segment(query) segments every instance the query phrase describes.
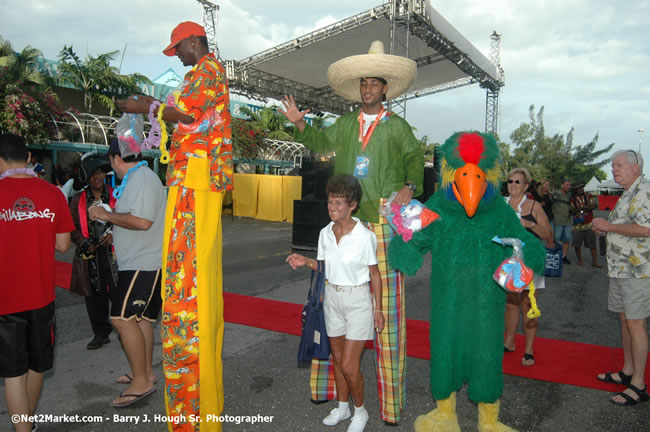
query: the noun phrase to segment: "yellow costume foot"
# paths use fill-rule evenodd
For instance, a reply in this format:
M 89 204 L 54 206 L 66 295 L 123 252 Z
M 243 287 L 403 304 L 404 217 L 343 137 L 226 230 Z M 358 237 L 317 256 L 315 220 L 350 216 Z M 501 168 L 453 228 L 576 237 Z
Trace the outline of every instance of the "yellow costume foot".
M 456 395 L 454 391 L 449 398 L 442 400 L 437 400 L 437 408 L 429 413 L 417 417 L 414 423 L 414 428 L 415 432 L 461 432 L 460 427 L 458 423 L 458 419 L 456 413 Z
M 498 400 L 494 403 L 479 403 L 478 432 L 517 432 L 516 430 L 502 423 L 498 422 L 498 417 L 500 405 L 500 401 Z

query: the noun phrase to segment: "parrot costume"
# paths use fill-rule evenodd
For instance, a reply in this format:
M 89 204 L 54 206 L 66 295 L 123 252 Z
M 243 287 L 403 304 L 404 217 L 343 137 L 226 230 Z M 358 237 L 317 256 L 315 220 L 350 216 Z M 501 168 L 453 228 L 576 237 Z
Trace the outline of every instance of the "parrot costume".
M 392 266 L 408 275 L 413 275 L 422 264 L 422 254 L 432 251 L 430 331 L 431 351 L 430 378 L 432 394 L 437 403 L 437 409 L 417 418 L 414 425 L 416 432 L 434 431 L 460 431 L 455 410 L 456 403 L 455 392 L 467 383 L 469 399 L 479 404 L 479 432 L 514 430 L 498 422 L 499 400 L 503 391 L 503 374 L 502 369 L 504 320 L 506 293 L 492 278 L 495 270 L 513 251 L 492 241 L 494 235 L 504 238 L 520 238 L 524 243 L 524 264 L 536 272 L 541 272 L 544 266 L 545 250 L 540 242 L 523 228 L 515 213 L 499 194 L 499 150 L 493 136 L 476 132 L 459 132 L 450 137 L 441 148 L 440 189 L 424 204 L 440 215 L 440 219 L 417 233 L 407 243 L 402 237 L 395 237 L 389 247 L 389 261 Z

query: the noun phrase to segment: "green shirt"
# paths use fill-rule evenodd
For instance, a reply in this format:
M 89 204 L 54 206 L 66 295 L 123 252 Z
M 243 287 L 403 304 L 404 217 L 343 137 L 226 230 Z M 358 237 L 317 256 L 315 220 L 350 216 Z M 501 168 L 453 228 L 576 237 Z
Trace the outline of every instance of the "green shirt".
M 423 191 L 424 158 L 419 141 L 415 137 L 409 124 L 402 118 L 391 112 L 378 124 L 368 143 L 366 149 L 362 152 L 362 145 L 359 141 L 359 110 L 342 116 L 331 126 L 324 130 L 318 130 L 306 125 L 302 133 L 296 129 L 295 138 L 311 150 L 320 153 L 336 152 L 334 173 L 353 174 L 358 155 L 366 156 L 369 160 L 367 177 L 359 179 L 363 192 L 359 210 L 355 216 L 364 221 L 377 223 L 379 219 L 379 211 L 380 199 L 390 197 L 391 193 L 399 191 L 407 181 L 417 186 L 414 196 L 420 195 Z
M 570 214 L 570 205 L 571 193 L 569 192 L 565 194 L 561 189 L 556 191 L 552 195 L 553 203 L 552 208 L 554 216 L 553 224 L 560 226 L 572 226 L 572 218 Z

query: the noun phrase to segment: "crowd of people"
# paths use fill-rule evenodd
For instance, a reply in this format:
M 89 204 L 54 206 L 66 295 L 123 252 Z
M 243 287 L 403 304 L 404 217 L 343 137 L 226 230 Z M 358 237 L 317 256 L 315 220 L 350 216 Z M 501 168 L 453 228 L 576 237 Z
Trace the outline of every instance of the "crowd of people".
M 176 431 L 221 431 L 221 423 L 200 421 L 207 414 L 220 415 L 224 405 L 221 352 L 224 332 L 221 257 L 221 209 L 224 193 L 233 188 L 229 93 L 223 67 L 208 48 L 205 30 L 197 23 L 183 22 L 174 29 L 164 55 L 177 56 L 185 66 L 192 66 L 172 103 L 137 94 L 117 103 L 124 113 L 151 113 L 177 126 L 171 140 L 166 195 L 161 182 L 142 159 L 140 150 L 118 138 L 111 140 L 107 158 L 92 154 L 82 157 L 78 181 L 84 188 L 69 201 L 56 187 L 36 177 L 25 142 L 18 135 L 0 135 L 0 241 L 15 246 L 0 249 L 3 282 L 0 311 L 0 376 L 5 377 L 7 406 L 11 414 L 34 415 L 45 372 L 52 367 L 54 354 L 54 250 L 64 252 L 74 243 L 72 290 L 84 297 L 94 337 L 86 347 L 97 350 L 109 342 L 113 327 L 117 332 L 131 369 L 115 379 L 127 387 L 110 404 L 119 410 L 149 397 L 157 388 L 153 368 L 153 325 L 160 313 L 166 414 L 183 414 L 185 421 L 169 424 Z M 650 313 L 649 266 L 650 187 L 642 175 L 643 159 L 636 151 L 620 151 L 611 156 L 614 179 L 626 190 L 607 220 L 593 217 L 596 199 L 566 178 L 554 192 L 548 178 L 536 184 L 526 169 L 518 168 L 508 172 L 505 197 L 498 196 L 497 164 L 498 148 L 490 136 L 473 132 L 452 135 L 443 147 L 445 157 L 441 175 L 446 185 L 426 204 L 445 214 L 441 227 L 456 220 L 467 224 L 466 234 L 480 245 L 474 267 L 463 268 L 466 292 L 475 292 L 477 277 L 486 289 L 466 297 L 456 296 L 453 282 L 435 285 L 443 271 L 432 274 L 432 297 L 449 308 L 432 310 L 432 350 L 449 345 L 451 353 L 431 351 L 432 392 L 439 407 L 416 421 L 415 431 L 436 430 L 440 422 L 455 431 L 455 392 L 468 383 L 470 398 L 479 404 L 479 430 L 511 430 L 497 421 L 503 385 L 501 366 L 502 354 L 514 351 L 514 336 L 522 315 L 526 343 L 522 365 L 535 366 L 534 342 L 539 322 L 528 315 L 532 301 L 525 290 L 543 289 L 542 248 L 562 244 L 562 262 L 569 266 L 567 251 L 574 246 L 578 265 L 583 265 L 582 245 L 591 250 L 592 266 L 599 268 L 596 235 L 606 235 L 609 284 L 609 310 L 620 314 L 624 361 L 619 372 L 600 373 L 597 379 L 627 386 L 610 400 L 620 406 L 649 400 L 643 379 L 648 349 L 646 321 Z M 384 108 L 384 103 L 403 94 L 415 79 L 416 65 L 412 60 L 384 53 L 383 43 L 375 41 L 367 54 L 347 57 L 331 65 L 327 76 L 334 91 L 360 106 L 323 131 L 310 127 L 292 95 L 282 99 L 283 113 L 296 127 L 296 139 L 315 152 L 336 152 L 335 173 L 327 185 L 329 223 L 320 233 L 317 260 L 294 253 L 286 259 L 293 268 L 306 266 L 316 271 L 318 260 L 326 262 L 325 322 L 332 350 L 331 359 L 312 361 L 312 400 L 316 402 L 336 398 L 339 404 L 322 421 L 331 427 L 352 417 L 347 431 L 363 432 L 370 415 L 364 404 L 364 380 L 359 361 L 366 340 L 373 340 L 380 418 L 389 425 L 399 424 L 404 407 L 406 387 L 406 319 L 403 269 L 411 275 L 422 262 L 420 255 L 432 250 L 435 242 L 459 242 L 452 228 L 436 234 L 425 229 L 409 243 L 396 234 L 378 209 L 392 195 L 395 204 L 405 205 L 422 192 L 424 156 L 408 122 Z M 482 275 L 493 272 L 496 255 L 485 258 L 481 251 L 494 247 L 491 239 L 477 237 L 492 228 L 527 239 L 532 258 L 526 261 L 537 272 L 522 293 L 502 291 Z M 466 307 L 482 319 L 480 327 L 449 328 L 449 321 Z M 478 333 L 487 345 L 457 344 Z M 454 266 L 455 254 L 449 254 L 431 265 Z M 14 424 L 16 431 L 32 431 L 35 425 L 23 420 Z M 121 184 L 106 185 L 106 172 L 112 169 Z

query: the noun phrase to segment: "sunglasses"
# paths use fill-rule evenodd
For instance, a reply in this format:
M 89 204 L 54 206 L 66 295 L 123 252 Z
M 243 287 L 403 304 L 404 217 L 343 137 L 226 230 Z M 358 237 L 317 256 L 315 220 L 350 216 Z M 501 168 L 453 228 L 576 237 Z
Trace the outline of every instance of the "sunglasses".
M 636 151 L 632 150 L 627 150 L 628 153 L 632 153 L 634 155 L 635 159 L 635 162 L 638 166 L 639 160 L 638 162 L 638 157 Z
M 523 183 L 519 180 L 518 179 L 516 180 L 509 179 L 507 182 L 509 183 L 507 184 L 511 184 L 513 183 L 517 184 L 521 184 Z

